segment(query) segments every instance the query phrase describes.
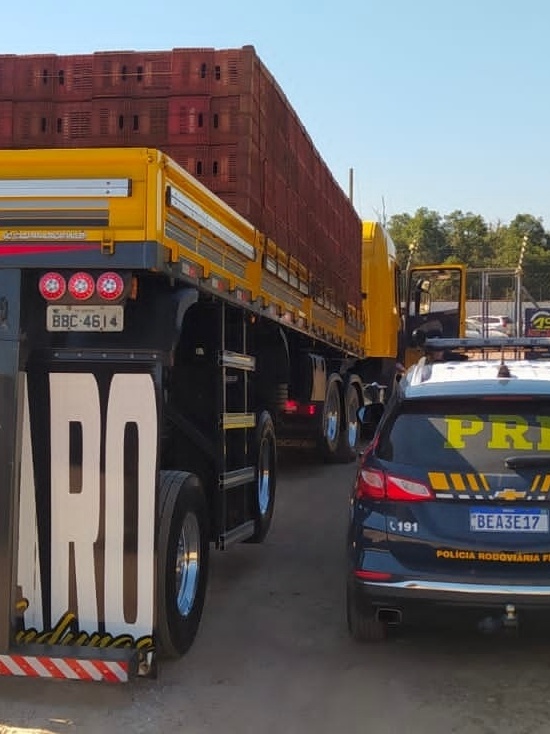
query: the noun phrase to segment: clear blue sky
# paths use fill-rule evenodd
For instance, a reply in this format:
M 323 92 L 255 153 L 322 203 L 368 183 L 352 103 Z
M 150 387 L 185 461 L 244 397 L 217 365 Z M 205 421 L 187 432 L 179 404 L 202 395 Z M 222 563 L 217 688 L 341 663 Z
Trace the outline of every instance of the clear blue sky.
M 97 50 L 150 50 L 190 47 L 231 48 L 251 44 L 283 88 L 336 179 L 347 191 L 350 167 L 354 169 L 354 201 L 363 218 L 374 218 L 385 210 L 387 216 L 426 207 L 445 214 L 457 209 L 481 214 L 486 220 L 508 222 L 518 213 L 534 214 L 550 229 L 550 4 L 549 0 L 344 0 L 335 3 L 327 0 L 210 0 L 206 2 L 151 0 L 75 0 L 57 5 L 39 0 L 6 3 L 2 9 L 2 53 L 87 53 Z

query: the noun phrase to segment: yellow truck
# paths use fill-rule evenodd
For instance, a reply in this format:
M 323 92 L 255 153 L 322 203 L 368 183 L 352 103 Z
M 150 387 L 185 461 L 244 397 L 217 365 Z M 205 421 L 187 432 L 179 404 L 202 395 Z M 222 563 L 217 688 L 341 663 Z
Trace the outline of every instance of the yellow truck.
M 124 682 L 134 675 L 154 675 L 157 658 L 183 655 L 194 641 L 204 605 L 210 547 L 224 549 L 236 542 L 262 542 L 270 527 L 275 499 L 278 444 L 307 444 L 319 450 L 328 461 L 352 460 L 359 440 L 358 408 L 389 393 L 412 329 L 431 330 L 435 321 L 444 336 L 458 335 L 463 314 L 461 267 L 425 268 L 409 273 L 409 294 L 402 300 L 395 248 L 379 223 L 363 224 L 360 307 L 340 308 L 312 288 L 309 268 L 283 250 L 159 150 L 147 148 L 0 150 L 0 424 L 3 430 L 0 445 L 0 587 L 0 674 Z M 445 294 L 445 312 L 433 313 L 433 302 Z M 446 289 L 453 282 L 452 299 Z

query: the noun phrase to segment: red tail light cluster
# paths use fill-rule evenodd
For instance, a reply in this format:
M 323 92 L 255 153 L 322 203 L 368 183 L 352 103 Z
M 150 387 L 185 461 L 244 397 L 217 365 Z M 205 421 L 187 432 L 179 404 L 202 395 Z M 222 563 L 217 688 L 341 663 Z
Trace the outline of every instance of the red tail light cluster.
M 100 297 L 106 300 L 115 300 L 122 295 L 124 288 L 124 281 L 117 273 L 111 272 L 106 272 L 99 276 L 96 282 L 96 289 Z
M 51 301 L 60 300 L 67 292 L 76 301 L 87 301 L 96 293 L 102 300 L 111 301 L 118 299 L 124 291 L 125 284 L 123 278 L 116 272 L 104 272 L 96 279 L 88 272 L 76 272 L 69 277 L 68 282 L 62 274 L 54 272 L 48 272 L 41 277 L 39 283 L 39 290 L 44 299 Z
M 68 291 L 71 296 L 77 300 L 81 301 L 88 300 L 93 295 L 95 288 L 95 281 L 90 274 L 83 272 L 77 272 L 70 277 L 68 284 Z
M 391 475 L 378 470 L 363 468 L 358 474 L 355 490 L 355 498 L 360 499 L 400 501 L 424 501 L 433 499 L 433 495 L 429 487 L 421 482 Z
M 308 403 L 304 404 L 293 400 L 287 400 L 284 407 L 284 411 L 286 414 L 293 415 L 312 416 L 316 415 L 316 405 L 312 403 Z
M 66 281 L 60 274 L 53 272 L 49 272 L 41 277 L 39 284 L 39 289 L 42 296 L 47 300 L 55 301 L 59 299 L 66 293 Z

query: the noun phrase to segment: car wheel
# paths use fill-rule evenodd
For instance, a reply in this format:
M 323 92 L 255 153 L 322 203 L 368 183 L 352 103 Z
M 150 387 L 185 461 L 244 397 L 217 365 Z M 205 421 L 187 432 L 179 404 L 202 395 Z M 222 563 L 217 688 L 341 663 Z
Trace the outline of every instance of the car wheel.
M 358 607 L 355 593 L 348 586 L 347 595 L 347 621 L 349 633 L 354 640 L 361 643 L 383 642 L 387 637 L 387 625 L 383 622 L 375 618 L 374 612 L 368 613 Z

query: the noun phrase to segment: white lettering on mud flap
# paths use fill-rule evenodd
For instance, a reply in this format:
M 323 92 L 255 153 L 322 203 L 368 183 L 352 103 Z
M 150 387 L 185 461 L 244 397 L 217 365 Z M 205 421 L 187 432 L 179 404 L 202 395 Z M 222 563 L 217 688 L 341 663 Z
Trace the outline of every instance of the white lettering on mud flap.
M 24 396 L 18 572 L 18 587 L 24 601 L 24 628 L 42 629 L 42 603 L 49 604 L 50 630 L 69 612 L 74 613 L 79 631 L 91 634 L 99 630 L 109 636 L 128 636 L 136 640 L 152 634 L 154 607 L 154 526 L 157 449 L 157 408 L 153 379 L 149 373 L 117 373 L 112 376 L 105 397 L 95 375 L 86 373 L 60 373 L 49 374 L 49 391 L 51 477 L 49 506 L 51 529 L 48 554 L 44 554 L 39 532 L 44 524 L 36 498 L 39 465 L 34 474 L 31 435 L 40 440 L 31 427 L 28 394 L 25 381 Z M 127 517 L 133 518 L 135 542 L 129 550 L 126 544 Z M 137 438 L 128 457 L 126 435 L 129 426 L 133 428 Z M 74 448 L 71 456 L 71 433 L 76 428 L 79 436 L 76 466 Z M 133 479 L 126 476 L 127 463 L 135 467 Z M 44 558 L 48 559 L 49 573 L 44 575 Z M 128 566 L 135 570 L 129 574 Z

